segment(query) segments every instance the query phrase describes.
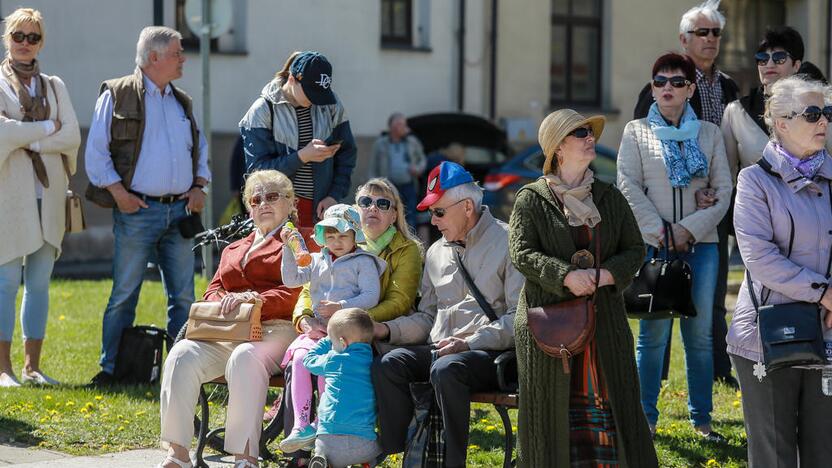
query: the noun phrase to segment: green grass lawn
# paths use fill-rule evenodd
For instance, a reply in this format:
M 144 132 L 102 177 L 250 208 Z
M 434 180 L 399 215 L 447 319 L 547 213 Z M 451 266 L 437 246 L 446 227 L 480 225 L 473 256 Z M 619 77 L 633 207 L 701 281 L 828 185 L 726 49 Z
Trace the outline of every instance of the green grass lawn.
M 12 441 L 80 455 L 158 446 L 159 432 L 158 387 L 126 387 L 104 391 L 82 388 L 98 370 L 102 315 L 110 290 L 110 281 L 76 281 L 54 280 L 50 292 L 51 307 L 44 352 L 43 371 L 66 384 L 56 388 L 0 389 L 0 441 Z M 745 435 L 739 394 L 724 386 L 716 386 L 714 400 L 714 427 L 729 439 L 729 445 L 706 444 L 698 441 L 687 419 L 687 392 L 679 327 L 675 325 L 671 374 L 660 398 L 661 415 L 656 443 L 661 467 L 746 467 Z M 471 417 L 471 437 L 469 451 L 469 466 L 496 467 L 502 464 L 502 425 L 496 412 L 486 405 L 475 405 Z M 164 300 L 161 283 L 145 282 L 138 308 L 137 323 L 165 326 Z M 17 373 L 22 365 L 22 347 L 18 323 L 13 344 L 13 361 Z M 207 282 L 197 278 L 197 291 L 204 291 Z M 401 457 L 385 462 L 386 467 L 396 466 Z M 516 412 L 512 411 L 512 420 L 516 427 Z M 638 323 L 632 322 L 633 330 L 637 334 Z M 221 417 L 221 412 L 215 410 L 216 417 Z

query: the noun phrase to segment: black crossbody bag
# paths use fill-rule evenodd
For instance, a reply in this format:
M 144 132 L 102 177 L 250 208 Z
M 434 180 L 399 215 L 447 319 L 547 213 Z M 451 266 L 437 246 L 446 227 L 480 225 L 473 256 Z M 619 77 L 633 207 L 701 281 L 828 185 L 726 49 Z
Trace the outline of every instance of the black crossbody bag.
M 754 307 L 757 314 L 756 318 L 763 352 L 763 362 L 767 372 L 789 367 L 822 365 L 826 365 L 825 350 L 819 304 L 799 301 L 772 305 L 760 305 L 754 292 L 750 272 L 746 269 L 747 286 Z M 789 212 L 790 226 L 790 238 L 786 258 L 791 256 L 795 232 L 793 216 Z M 780 177 L 765 159 L 760 159 L 757 164 L 770 175 Z M 832 263 L 832 255 L 830 255 L 825 276 L 829 280 Z M 827 182 L 832 196 L 832 182 Z M 761 294 L 761 301 L 765 301 Z M 829 206 L 832 208 L 832 199 Z

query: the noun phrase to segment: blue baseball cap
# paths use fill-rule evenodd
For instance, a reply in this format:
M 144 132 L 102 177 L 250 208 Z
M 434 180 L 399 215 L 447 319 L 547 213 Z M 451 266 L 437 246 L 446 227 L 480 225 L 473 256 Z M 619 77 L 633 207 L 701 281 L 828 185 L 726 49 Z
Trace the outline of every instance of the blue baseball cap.
M 300 83 L 305 95 L 315 105 L 330 105 L 336 103 L 336 98 L 334 93 L 331 88 L 332 78 L 332 66 L 325 56 L 315 51 L 305 51 L 298 55 L 293 62 L 290 68 L 291 75 Z
M 352 206 L 344 204 L 336 204 L 327 209 L 324 214 L 324 218 L 315 225 L 314 232 L 314 239 L 317 244 L 322 247 L 326 245 L 325 236 L 325 227 L 331 227 L 337 229 L 339 232 L 344 233 L 351 229 L 355 234 L 355 243 L 365 243 L 365 238 L 361 226 L 360 213 Z
M 426 195 L 417 206 L 418 211 L 425 211 L 442 197 L 447 190 L 453 187 L 474 182 L 473 176 L 460 165 L 456 163 L 448 161 L 444 161 L 434 168 L 429 174 L 427 184 Z

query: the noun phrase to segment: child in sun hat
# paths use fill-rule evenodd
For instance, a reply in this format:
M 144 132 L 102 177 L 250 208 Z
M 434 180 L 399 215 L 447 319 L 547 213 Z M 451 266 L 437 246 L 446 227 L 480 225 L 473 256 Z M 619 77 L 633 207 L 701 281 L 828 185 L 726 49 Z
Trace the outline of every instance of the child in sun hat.
M 315 225 L 314 241 L 322 247 L 321 252 L 313 253 L 311 265 L 304 267 L 299 267 L 286 241 L 292 233 L 292 229 L 284 228 L 281 232 L 284 248 L 281 270 L 284 284 L 291 287 L 298 287 L 308 282 L 315 317 L 325 327 L 329 317 L 340 309 L 355 308 L 368 309 L 378 304 L 380 293 L 380 276 L 386 268 L 386 263 L 374 255 L 361 249 L 357 244 L 365 241 L 361 228 L 359 212 L 350 205 L 337 204 L 327 209 L 322 220 Z M 291 391 L 294 414 L 294 426 L 289 436 L 281 442 L 280 449 L 288 454 L 314 445 L 315 429 L 311 424 L 312 396 L 311 374 L 303 365 L 303 360 L 307 353 L 325 335 L 321 330 L 306 334 L 302 334 L 290 345 L 280 367 L 291 366 Z M 323 380 L 319 379 L 319 394 L 323 394 Z

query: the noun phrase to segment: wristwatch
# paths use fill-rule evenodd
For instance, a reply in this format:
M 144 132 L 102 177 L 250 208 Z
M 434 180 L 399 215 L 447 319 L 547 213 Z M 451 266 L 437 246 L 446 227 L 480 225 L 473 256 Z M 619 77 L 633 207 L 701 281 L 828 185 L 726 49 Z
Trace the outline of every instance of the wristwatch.
M 203 193 L 207 195 L 209 192 L 209 188 L 204 185 L 197 183 L 193 183 L 195 184 L 192 184 L 191 188 L 199 188 Z

